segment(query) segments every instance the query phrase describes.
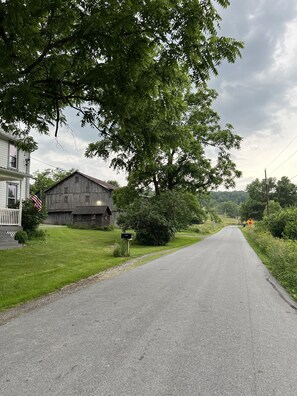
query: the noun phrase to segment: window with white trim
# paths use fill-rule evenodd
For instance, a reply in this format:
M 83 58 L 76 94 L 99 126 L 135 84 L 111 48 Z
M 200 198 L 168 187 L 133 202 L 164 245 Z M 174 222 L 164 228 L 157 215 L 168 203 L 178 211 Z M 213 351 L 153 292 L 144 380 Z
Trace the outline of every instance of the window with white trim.
M 14 208 L 16 207 L 17 197 L 17 184 L 8 183 L 7 186 L 7 207 L 10 208 Z
M 18 152 L 17 148 L 13 143 L 9 143 L 9 162 L 8 164 L 9 168 L 17 169 Z

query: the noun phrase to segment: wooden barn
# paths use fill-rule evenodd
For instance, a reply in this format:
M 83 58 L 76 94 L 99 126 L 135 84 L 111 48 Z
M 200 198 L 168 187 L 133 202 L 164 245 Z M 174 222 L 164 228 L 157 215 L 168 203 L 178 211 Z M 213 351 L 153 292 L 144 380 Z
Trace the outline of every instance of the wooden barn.
M 48 217 L 45 222 L 47 224 L 71 224 L 83 221 L 85 222 L 89 221 L 90 226 L 97 222 L 104 222 L 104 225 L 114 224 L 117 216 L 117 210 L 112 201 L 112 193 L 115 188 L 115 186 L 103 181 L 84 174 L 78 171 L 76 171 L 71 174 L 45 191 L 46 203 L 48 213 Z M 103 214 L 99 208 L 107 208 Z
M 72 214 L 73 218 L 73 224 L 75 225 L 95 227 L 97 226 L 102 227 L 110 225 L 110 218 L 112 213 L 108 206 L 85 206 L 81 207 L 77 207 L 73 210 Z

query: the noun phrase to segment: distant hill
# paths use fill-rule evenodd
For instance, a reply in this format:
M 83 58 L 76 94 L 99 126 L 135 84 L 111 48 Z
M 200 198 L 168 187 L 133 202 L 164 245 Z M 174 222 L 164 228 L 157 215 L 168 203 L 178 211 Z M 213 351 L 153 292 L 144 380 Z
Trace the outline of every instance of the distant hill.
M 215 204 L 219 204 L 225 202 L 231 201 L 239 205 L 243 202 L 247 200 L 248 196 L 248 193 L 244 191 L 211 191 L 210 194 L 211 199 Z

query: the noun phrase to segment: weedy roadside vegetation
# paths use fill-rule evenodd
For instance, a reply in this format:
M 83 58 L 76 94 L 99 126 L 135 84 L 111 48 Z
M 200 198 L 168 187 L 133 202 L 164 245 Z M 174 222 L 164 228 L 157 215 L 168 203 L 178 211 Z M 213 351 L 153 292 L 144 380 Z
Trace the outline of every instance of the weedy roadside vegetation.
M 297 241 L 284 238 L 276 238 L 272 236 L 270 232 L 266 230 L 262 223 L 257 226 L 248 228 L 250 227 L 243 228 L 243 233 L 249 243 L 272 274 L 289 293 L 293 298 L 293 299 L 297 301 Z

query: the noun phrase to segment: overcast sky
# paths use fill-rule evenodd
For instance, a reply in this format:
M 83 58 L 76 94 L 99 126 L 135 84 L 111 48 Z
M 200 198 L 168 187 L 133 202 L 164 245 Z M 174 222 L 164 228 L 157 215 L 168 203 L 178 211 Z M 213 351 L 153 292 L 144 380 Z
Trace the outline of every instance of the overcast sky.
M 246 44 L 241 57 L 235 64 L 223 64 L 219 71 L 219 76 L 213 78 L 210 85 L 218 91 L 219 95 L 214 107 L 221 117 L 222 124 L 231 123 L 234 127 L 234 132 L 243 137 L 242 150 L 233 153 L 233 158 L 244 175 L 237 182 L 237 189 L 242 189 L 255 178 L 263 179 L 265 167 L 269 177 L 277 177 L 287 176 L 297 184 L 297 0 L 231 0 L 230 7 L 220 12 L 223 19 L 221 23 L 222 34 L 242 41 Z M 72 113 L 69 118 L 69 128 L 65 128 L 60 131 L 58 141 L 53 137 L 36 137 L 40 148 L 32 154 L 31 173 L 51 167 L 59 167 L 66 169 L 75 168 L 86 174 L 104 180 L 113 179 L 118 181 L 121 185 L 125 185 L 125 175 L 117 173 L 109 168 L 107 163 L 99 159 L 86 159 L 83 154 L 88 143 L 97 140 L 97 132 L 90 128 L 80 128 L 79 119 Z

